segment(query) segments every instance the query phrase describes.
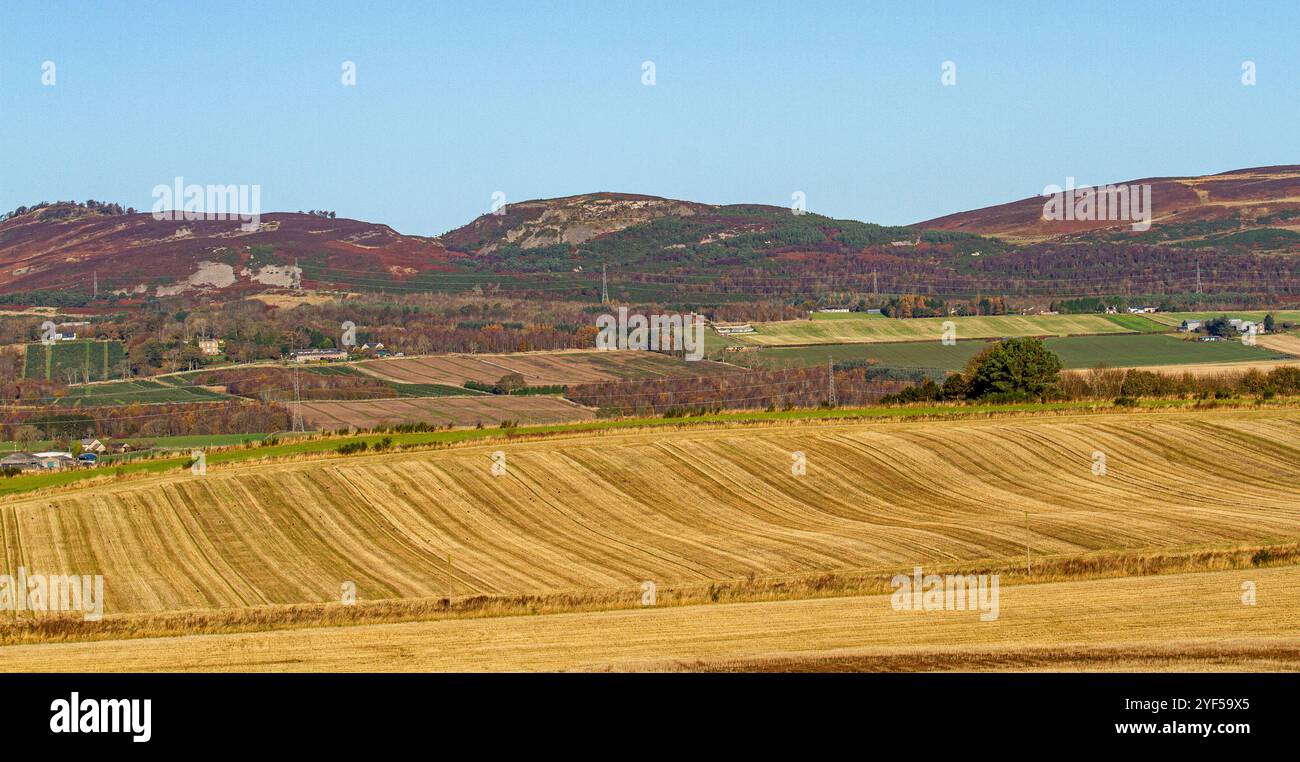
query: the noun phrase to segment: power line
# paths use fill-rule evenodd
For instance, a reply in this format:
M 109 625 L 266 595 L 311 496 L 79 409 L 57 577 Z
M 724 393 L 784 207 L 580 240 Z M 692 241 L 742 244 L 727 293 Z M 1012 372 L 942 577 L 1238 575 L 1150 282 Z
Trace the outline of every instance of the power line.
M 833 358 L 828 357 L 828 402 L 829 406 L 833 407 L 837 406 L 837 400 L 835 384 Z

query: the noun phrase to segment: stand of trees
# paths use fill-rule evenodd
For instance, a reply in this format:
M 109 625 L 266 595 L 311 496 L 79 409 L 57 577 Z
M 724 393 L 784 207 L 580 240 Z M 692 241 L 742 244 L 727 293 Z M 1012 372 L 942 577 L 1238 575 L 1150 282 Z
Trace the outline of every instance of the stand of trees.
M 825 406 L 830 404 L 830 383 L 826 368 L 819 366 L 774 370 L 764 370 L 688 378 L 665 378 L 636 381 L 613 381 L 569 386 L 564 396 L 579 404 L 597 408 L 603 416 L 623 415 L 670 416 L 707 413 L 727 409 L 785 409 Z M 905 388 L 908 382 L 867 366 L 839 368 L 834 372 L 837 405 L 868 405 Z

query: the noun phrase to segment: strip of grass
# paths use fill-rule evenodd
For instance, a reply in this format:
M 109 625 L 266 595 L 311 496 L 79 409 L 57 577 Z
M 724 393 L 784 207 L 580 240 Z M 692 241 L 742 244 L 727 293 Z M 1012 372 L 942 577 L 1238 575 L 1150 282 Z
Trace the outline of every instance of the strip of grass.
M 1156 333 L 1168 330 L 1166 326 L 1143 315 L 1124 313 L 1126 314 L 1104 314 L 1106 319 L 1130 331 L 1141 333 Z
M 1197 342 L 1166 334 L 1117 334 L 1109 335 L 1061 337 L 1045 339 L 1046 347 L 1059 355 L 1065 368 L 1084 369 L 1104 364 L 1114 367 L 1127 367 L 1270 360 L 1288 358 L 1285 354 L 1257 346 L 1246 346 L 1239 341 Z M 819 345 L 811 347 L 768 347 L 755 352 L 729 353 L 727 359 L 731 362 L 757 368 L 820 365 L 832 357 L 837 363 L 857 360 L 873 360 L 881 367 L 919 370 L 950 371 L 962 370 L 968 360 L 990 345 L 985 341 L 960 341 L 949 347 L 936 340 L 924 342 Z
M 395 396 L 404 397 L 432 397 L 455 396 L 478 396 L 486 393 L 471 389 L 441 384 L 408 383 L 390 382 L 389 386 L 396 392 Z
M 826 320 L 855 320 L 878 319 L 889 319 L 879 313 L 856 312 L 840 313 L 826 313 L 812 312 L 809 317 L 812 321 Z
M 1267 313 L 1272 312 L 1279 323 L 1286 322 L 1300 324 L 1300 310 L 1274 310 L 1270 311 L 1256 310 L 1237 311 L 1228 310 L 1224 311 L 1184 312 L 1153 313 L 1149 316 L 1151 320 L 1173 327 L 1179 326 L 1185 320 L 1197 320 L 1204 321 L 1222 316 L 1232 318 L 1262 322 Z
M 742 335 L 745 343 L 773 346 L 811 344 L 832 344 L 866 342 L 900 342 L 938 340 L 945 334 L 945 326 L 951 323 L 958 338 L 998 338 L 1008 336 L 1061 336 L 1163 331 L 1161 326 L 1138 315 L 1067 314 L 1063 315 L 1011 315 L 921 318 L 874 320 L 862 319 L 781 321 L 755 324 L 756 333 Z
M 1066 368 L 1090 368 L 1102 363 L 1115 367 L 1126 367 L 1204 363 L 1223 363 L 1245 361 L 1262 361 L 1288 358 L 1285 354 L 1257 346 L 1248 346 L 1239 341 L 1200 342 L 1162 334 L 1099 336 L 1073 337 L 1045 340 L 1047 348 L 1057 353 Z
M 203 402 L 230 399 L 229 395 L 197 387 L 184 388 L 149 380 L 136 380 L 69 387 L 67 395 L 54 401 L 57 405 L 65 407 L 80 406 L 80 407 L 192 402 Z

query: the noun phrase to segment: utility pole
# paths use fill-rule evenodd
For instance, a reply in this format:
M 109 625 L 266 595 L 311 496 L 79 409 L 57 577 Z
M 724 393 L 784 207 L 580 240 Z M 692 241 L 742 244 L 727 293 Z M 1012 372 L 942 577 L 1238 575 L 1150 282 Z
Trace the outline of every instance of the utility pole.
M 97 285 L 97 271 L 93 271 L 93 299 L 97 299 L 98 286 Z
M 293 419 L 291 425 L 292 431 L 296 432 L 303 431 L 304 427 L 301 410 L 300 387 L 297 363 L 295 362 L 293 373 L 293 384 L 294 400 Z
M 296 341 L 291 343 L 291 362 L 293 362 L 292 377 L 292 384 L 294 397 L 292 418 L 291 423 L 291 431 L 296 432 L 304 430 L 301 411 L 299 366 L 298 359 L 293 355 L 296 355 Z
M 879 296 L 878 287 L 878 272 L 873 270 L 872 274 L 873 280 L 873 296 L 877 297 Z
M 1202 290 L 1201 273 L 1199 260 L 1198 258 L 1196 265 L 1196 292 L 1198 295 L 1202 294 Z
M 602 262 L 602 287 L 601 304 L 608 304 L 609 300 L 607 282 L 606 265 Z
M 835 385 L 833 359 L 828 357 L 828 405 L 831 407 L 837 407 L 837 397 Z

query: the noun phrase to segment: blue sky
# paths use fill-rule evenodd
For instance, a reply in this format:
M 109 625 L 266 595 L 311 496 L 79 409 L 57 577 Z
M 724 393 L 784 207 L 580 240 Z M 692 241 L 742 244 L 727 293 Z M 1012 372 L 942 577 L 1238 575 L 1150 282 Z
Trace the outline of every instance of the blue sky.
M 895 225 L 1029 196 L 1072 175 L 1084 184 L 1300 162 L 1300 3 L 1156 3 L 1000 2 L 993 3 L 513 2 L 390 2 L 217 3 L 7 2 L 0 18 L 0 211 L 42 200 L 96 198 L 149 209 L 153 186 L 173 182 L 259 184 L 264 212 L 320 208 L 417 234 L 439 234 L 487 211 L 497 190 L 511 201 L 603 190 L 643 193 L 715 203 L 753 202 L 789 205 L 794 191 L 805 192 L 809 211 Z M 356 62 L 357 86 L 340 84 L 342 62 Z M 940 83 L 944 61 L 956 63 L 956 86 Z M 1256 64 L 1257 85 L 1241 84 L 1243 61 Z M 655 86 L 642 85 L 642 62 L 655 62 Z M 55 62 L 56 85 L 42 85 L 42 63 Z

